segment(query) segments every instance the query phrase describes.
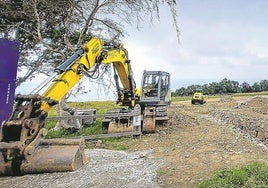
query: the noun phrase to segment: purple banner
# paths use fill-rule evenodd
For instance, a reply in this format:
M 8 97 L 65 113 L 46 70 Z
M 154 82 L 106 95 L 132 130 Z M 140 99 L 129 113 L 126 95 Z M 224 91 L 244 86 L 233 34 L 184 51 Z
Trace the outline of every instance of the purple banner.
M 15 82 L 17 73 L 17 69 L 19 56 L 19 42 L 11 41 L 10 41 L 6 39 L 0 38 L 0 127 L 4 120 L 8 119 L 12 112 L 13 102 L 14 104 L 15 88 Z

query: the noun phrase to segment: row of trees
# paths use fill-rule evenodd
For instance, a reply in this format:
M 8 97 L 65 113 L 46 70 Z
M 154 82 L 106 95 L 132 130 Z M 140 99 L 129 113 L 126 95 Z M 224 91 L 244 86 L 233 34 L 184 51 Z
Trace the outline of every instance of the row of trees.
M 209 95 L 219 94 L 230 93 L 242 93 L 255 92 L 268 91 L 268 80 L 263 80 L 259 82 L 256 82 L 252 85 L 246 82 L 241 83 L 241 84 L 237 81 L 230 80 L 226 78 L 225 78 L 219 82 L 213 82 L 208 84 L 200 85 L 191 85 L 185 88 L 186 87 L 181 87 L 181 88 L 174 90 L 176 91 L 172 93 L 172 96 L 176 97 L 177 96 L 188 96 L 193 95 L 194 92 L 198 89 L 202 89 L 203 93 Z

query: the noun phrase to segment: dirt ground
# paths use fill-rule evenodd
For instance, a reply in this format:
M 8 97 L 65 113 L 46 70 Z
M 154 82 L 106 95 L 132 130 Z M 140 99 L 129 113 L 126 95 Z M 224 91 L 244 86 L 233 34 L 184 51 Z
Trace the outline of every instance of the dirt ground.
M 268 135 L 268 96 L 242 97 L 234 97 L 230 95 L 219 98 L 209 99 L 205 105 L 191 105 L 189 101 L 177 102 L 172 103 L 169 109 L 170 120 L 167 126 L 163 127 L 159 127 L 157 133 L 151 134 L 143 135 L 141 139 L 125 139 L 121 144 L 129 146 L 126 151 L 116 151 L 108 150 L 106 146 L 102 143 L 98 142 L 88 143 L 96 148 L 85 151 L 90 160 L 89 164 L 74 172 L 56 173 L 49 174 L 29 175 L 18 177 L 4 177 L 0 178 L 0 187 L 100 187 L 163 187 L 168 188 L 177 187 L 192 187 L 202 180 L 212 176 L 214 172 L 224 168 L 236 167 L 247 164 L 254 161 L 258 161 L 268 163 L 267 153 Z
M 154 153 L 153 156 L 157 159 L 163 159 L 165 163 L 158 173 L 162 181 L 162 187 L 192 187 L 202 180 L 212 176 L 213 173 L 221 169 L 241 166 L 254 161 L 258 161 L 268 163 L 267 151 L 268 123 L 268 96 L 242 97 L 222 96 L 221 98 L 213 99 L 209 99 L 207 103 L 203 105 L 191 105 L 189 101 L 173 103 L 169 109 L 170 113 L 170 123 L 167 128 L 163 127 L 157 134 L 144 136 L 140 143 L 131 145 L 132 150 L 136 150 L 153 149 Z

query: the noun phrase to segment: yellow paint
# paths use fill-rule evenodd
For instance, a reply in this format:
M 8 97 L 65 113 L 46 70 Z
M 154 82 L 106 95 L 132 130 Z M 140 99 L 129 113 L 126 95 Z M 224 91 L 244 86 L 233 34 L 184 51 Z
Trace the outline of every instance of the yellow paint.
M 46 98 L 52 99 L 57 101 L 61 100 L 64 95 L 73 88 L 75 84 L 79 82 L 79 81 L 85 74 L 79 74 L 79 66 L 83 66 L 85 70 L 84 71 L 91 69 L 95 65 L 100 58 L 103 64 L 113 63 L 117 71 L 121 81 L 124 89 L 130 89 L 130 82 L 128 78 L 130 73 L 129 71 L 128 62 L 127 51 L 124 49 L 122 43 L 118 49 L 112 48 L 107 49 L 103 47 L 103 41 L 97 38 L 93 38 L 81 47 L 84 50 L 84 54 L 69 67 L 71 68 L 64 72 L 59 75 L 42 95 Z M 48 112 L 51 106 L 45 101 L 43 101 L 41 109 Z

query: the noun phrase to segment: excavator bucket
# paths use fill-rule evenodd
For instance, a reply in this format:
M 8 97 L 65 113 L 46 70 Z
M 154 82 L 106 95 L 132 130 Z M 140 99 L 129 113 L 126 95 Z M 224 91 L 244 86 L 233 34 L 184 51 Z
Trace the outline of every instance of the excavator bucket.
M 114 133 L 129 132 L 133 131 L 132 115 L 130 110 L 120 109 L 115 109 L 108 112 L 105 117 L 102 121 L 103 132 L 106 133 Z
M 80 167 L 88 162 L 87 158 L 84 152 L 85 143 L 84 139 L 48 139 L 38 138 L 26 147 L 22 156 L 20 153 L 21 142 L 0 142 L 0 176 L 4 176 L 17 175 L 38 173 L 53 172 L 75 171 Z M 39 131 L 42 132 L 43 130 Z
M 20 170 L 22 174 L 42 173 L 47 172 L 55 172 L 74 171 L 76 170 L 88 162 L 84 152 L 84 140 L 82 139 L 75 140 L 71 139 L 47 139 L 41 140 L 40 145 L 36 147 L 34 152 L 28 160 L 24 160 L 21 165 Z
M 45 139 L 48 130 L 44 128 L 45 120 L 47 113 L 39 109 L 42 99 L 38 96 L 21 96 L 16 98 L 17 102 L 15 106 L 12 114 L 8 121 L 4 122 L 1 127 L 0 142 L 0 176 L 23 175 L 21 174 L 35 173 L 56 172 L 73 171 L 77 169 L 88 162 L 84 152 L 85 145 L 85 141 L 83 138 L 79 139 Z
M 133 125 L 129 119 L 125 119 L 123 124 L 122 121 L 123 120 L 112 121 L 109 123 L 108 132 L 109 133 L 113 133 L 128 132 L 132 132 L 133 130 Z
M 137 122 L 136 123 L 137 119 L 140 121 L 140 120 L 141 119 L 136 117 L 140 117 L 141 111 L 141 109 L 139 105 L 137 105 L 133 108 L 135 109 L 115 109 L 108 112 L 102 121 L 103 133 L 114 133 L 131 132 L 136 131 L 137 124 L 139 127 L 141 122 Z

